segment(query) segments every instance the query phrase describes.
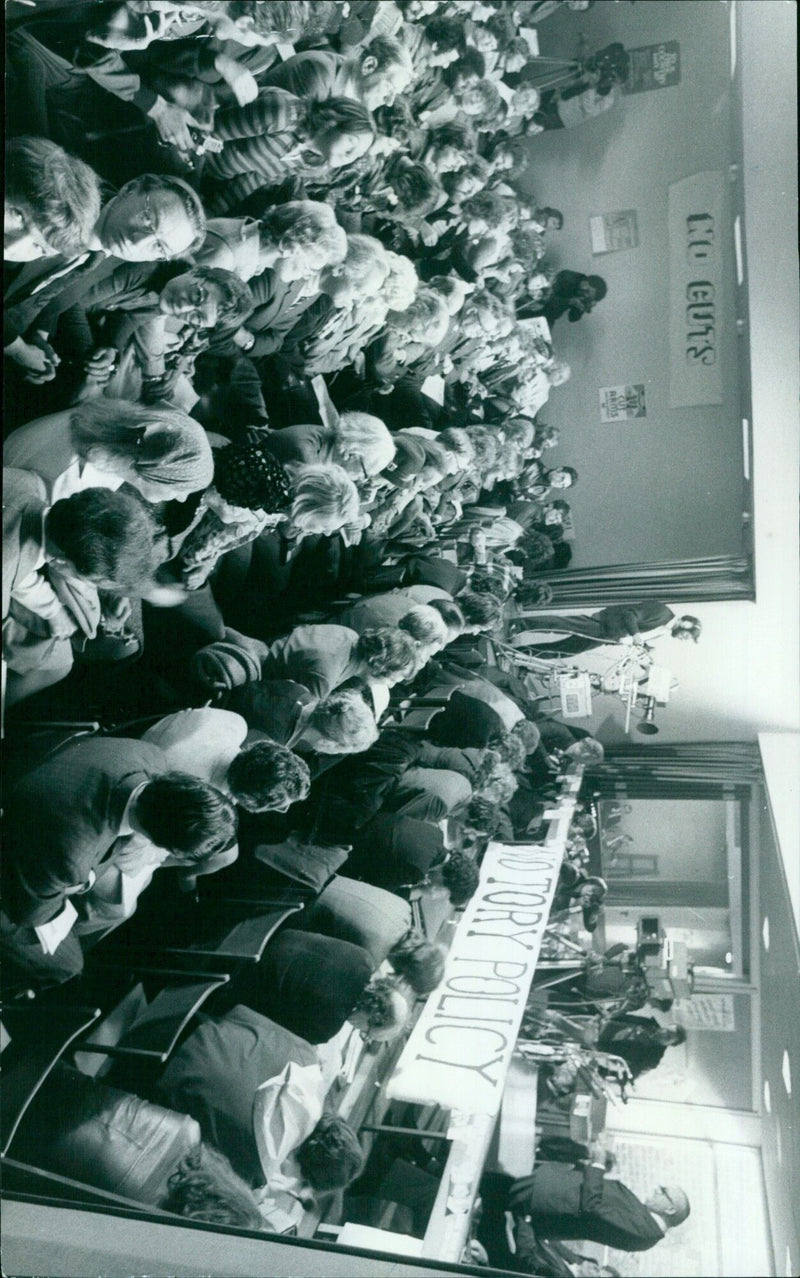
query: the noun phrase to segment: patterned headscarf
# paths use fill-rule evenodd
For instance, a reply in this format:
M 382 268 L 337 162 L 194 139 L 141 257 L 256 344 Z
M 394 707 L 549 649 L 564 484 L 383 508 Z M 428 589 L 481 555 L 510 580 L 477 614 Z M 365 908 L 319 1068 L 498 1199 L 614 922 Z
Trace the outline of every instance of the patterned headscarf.
M 205 431 L 201 425 L 183 414 L 173 414 L 182 419 L 166 426 L 159 424 L 150 429 L 146 428 L 139 435 L 134 463 L 137 473 L 145 480 L 200 492 L 211 484 L 214 472 L 214 464 L 212 450 Z

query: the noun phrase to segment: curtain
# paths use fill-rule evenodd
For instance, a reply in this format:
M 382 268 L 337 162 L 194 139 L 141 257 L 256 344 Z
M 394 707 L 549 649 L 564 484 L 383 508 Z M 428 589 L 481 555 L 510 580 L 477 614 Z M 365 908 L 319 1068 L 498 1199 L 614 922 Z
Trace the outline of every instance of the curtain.
M 688 742 L 654 745 L 627 743 L 607 747 L 603 765 L 586 771 L 586 782 L 604 797 L 624 792 L 628 797 L 674 797 L 715 798 L 733 790 L 737 797 L 749 797 L 749 787 L 763 780 L 758 744 L 750 742 Z
M 609 892 L 607 899 L 608 904 L 636 907 L 638 913 L 672 907 L 698 909 L 711 908 L 728 909 L 730 905 L 728 882 L 685 881 L 665 879 L 661 881 L 626 880 L 614 878 L 609 874 L 608 879 Z
M 551 612 L 554 607 L 591 607 L 654 598 L 679 603 L 711 601 L 754 600 L 755 595 L 751 556 L 720 555 L 673 562 L 632 564 L 576 569 L 550 574 L 545 570 L 530 576 L 529 582 L 547 581 L 553 592 L 553 599 L 546 606 Z

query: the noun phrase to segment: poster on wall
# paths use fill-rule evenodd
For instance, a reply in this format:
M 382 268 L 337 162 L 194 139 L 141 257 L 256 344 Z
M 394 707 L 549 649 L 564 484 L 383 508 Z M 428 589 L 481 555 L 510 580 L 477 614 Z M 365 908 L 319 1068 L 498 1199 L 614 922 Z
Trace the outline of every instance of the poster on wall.
M 693 993 L 690 999 L 677 1000 L 675 1004 L 675 1016 L 678 1024 L 687 1029 L 702 1031 L 731 1032 L 736 1030 L 733 996 L 728 994 L 707 994 Z
M 725 181 L 722 171 L 705 171 L 690 176 L 668 186 L 669 321 L 670 347 L 670 403 L 673 408 L 722 403 L 722 378 L 720 362 L 723 230 L 722 213 Z
M 600 408 L 600 419 L 604 424 L 646 418 L 645 384 L 628 384 L 599 388 Z
M 628 78 L 622 87 L 622 93 L 628 95 L 676 86 L 680 81 L 680 46 L 678 41 L 666 41 L 658 44 L 636 47 L 628 50 L 630 57 L 630 66 Z
M 639 242 L 637 215 L 636 210 L 624 210 L 590 217 L 589 222 L 592 254 L 596 256 L 614 252 L 627 250 L 638 246 Z

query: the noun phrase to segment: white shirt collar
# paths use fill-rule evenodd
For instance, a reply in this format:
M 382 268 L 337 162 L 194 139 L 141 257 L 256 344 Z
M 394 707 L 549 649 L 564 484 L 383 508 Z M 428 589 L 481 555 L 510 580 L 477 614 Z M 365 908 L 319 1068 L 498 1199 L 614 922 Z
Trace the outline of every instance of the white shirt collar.
M 148 783 L 148 781 L 144 781 L 131 792 L 128 799 L 123 812 L 117 837 L 126 837 L 136 833 L 131 822 L 131 818 L 134 806 L 139 796 Z

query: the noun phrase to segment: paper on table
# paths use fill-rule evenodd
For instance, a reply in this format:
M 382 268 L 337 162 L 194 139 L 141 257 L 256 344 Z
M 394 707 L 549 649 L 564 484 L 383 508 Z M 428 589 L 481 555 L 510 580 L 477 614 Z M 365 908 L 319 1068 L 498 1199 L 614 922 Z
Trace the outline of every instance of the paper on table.
M 388 1252 L 395 1254 L 419 1257 L 422 1253 L 423 1240 L 369 1226 L 347 1222 L 342 1228 L 337 1237 L 337 1244 L 344 1246 L 358 1247 L 366 1250 Z
M 47 955 L 52 955 L 71 930 L 78 916 L 77 911 L 68 899 L 61 912 L 53 919 L 46 923 L 35 928 L 36 933 L 43 951 Z

